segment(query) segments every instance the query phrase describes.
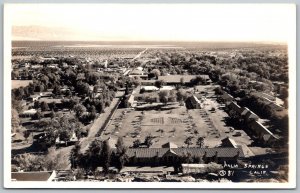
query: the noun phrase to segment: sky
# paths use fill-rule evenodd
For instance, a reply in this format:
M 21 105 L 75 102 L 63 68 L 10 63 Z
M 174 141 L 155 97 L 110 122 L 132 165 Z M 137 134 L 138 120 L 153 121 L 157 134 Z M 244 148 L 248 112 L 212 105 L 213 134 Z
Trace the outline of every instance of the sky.
M 286 42 L 289 36 L 293 19 L 290 18 L 295 17 L 295 6 L 290 4 L 12 4 L 4 6 L 7 15 L 3 16 L 11 21 L 12 26 L 12 40 L 56 40 L 119 41 L 248 41 L 271 42 Z

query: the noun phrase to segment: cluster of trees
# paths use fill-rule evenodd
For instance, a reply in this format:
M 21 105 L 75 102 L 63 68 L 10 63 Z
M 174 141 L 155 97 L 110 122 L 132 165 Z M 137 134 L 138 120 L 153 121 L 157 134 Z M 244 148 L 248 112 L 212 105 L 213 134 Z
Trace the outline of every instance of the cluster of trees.
M 204 141 L 204 137 L 201 136 L 197 138 L 196 145 L 201 148 L 203 148 L 205 144 Z M 184 142 L 187 146 L 188 147 L 193 144 L 192 141 L 194 137 L 195 136 L 190 136 L 186 138 Z
M 110 147 L 108 141 L 102 141 L 95 139 L 90 145 L 88 149 L 85 153 L 81 153 L 80 151 L 80 147 L 79 145 L 75 145 L 70 154 L 70 158 L 71 166 L 73 169 L 77 168 L 81 168 L 85 170 L 87 172 L 91 171 L 95 174 L 96 170 L 98 167 L 102 167 L 104 173 L 108 173 L 109 171 L 109 167 L 113 166 L 121 170 L 126 163 L 128 162 L 128 158 L 126 154 L 127 149 L 124 144 L 122 138 L 118 138 L 118 140 L 116 144 L 116 149 L 114 150 Z
M 48 153 L 46 155 L 38 154 L 33 154 L 29 153 L 19 154 L 13 157 L 12 162 L 12 163 L 15 167 L 12 168 L 12 171 L 17 171 L 21 170 L 26 171 L 50 171 L 58 169 L 60 167 L 59 156 L 56 152 L 54 147 L 48 149 Z
M 146 93 L 143 95 L 142 96 L 142 100 L 144 100 L 146 102 L 151 102 L 149 103 L 156 102 L 160 102 L 166 104 L 169 102 L 177 102 L 175 101 L 181 102 L 185 101 L 187 98 L 187 94 L 185 90 L 184 89 L 180 89 L 178 90 L 162 90 L 157 93 Z
M 134 148 L 138 148 L 144 146 L 146 146 L 148 148 L 153 144 L 153 140 L 156 138 L 150 134 L 151 135 L 147 135 L 144 140 L 144 142 L 142 142 L 138 139 L 134 141 L 132 147 Z M 163 131 L 162 129 L 161 131 Z

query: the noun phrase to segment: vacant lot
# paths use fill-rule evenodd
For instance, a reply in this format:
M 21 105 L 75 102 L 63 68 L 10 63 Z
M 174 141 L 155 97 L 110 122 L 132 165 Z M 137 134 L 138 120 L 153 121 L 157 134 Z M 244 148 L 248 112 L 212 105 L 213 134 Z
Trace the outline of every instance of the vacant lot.
M 32 80 L 12 80 L 12 89 L 21 87 L 25 87 L 26 86 L 30 84 L 28 83 L 32 83 Z

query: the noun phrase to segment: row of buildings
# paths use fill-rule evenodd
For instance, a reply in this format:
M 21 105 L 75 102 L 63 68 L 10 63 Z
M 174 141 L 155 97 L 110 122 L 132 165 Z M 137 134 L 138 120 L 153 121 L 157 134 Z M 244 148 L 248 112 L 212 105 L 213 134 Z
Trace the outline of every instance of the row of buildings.
M 274 134 L 266 127 L 262 124 L 259 116 L 246 107 L 242 107 L 240 106 L 235 102 L 233 97 L 225 92 L 221 97 L 225 102 L 227 110 L 233 112 L 237 119 L 247 127 L 254 135 L 260 142 L 266 145 L 274 145 L 279 138 Z M 231 115 L 232 117 L 232 112 Z

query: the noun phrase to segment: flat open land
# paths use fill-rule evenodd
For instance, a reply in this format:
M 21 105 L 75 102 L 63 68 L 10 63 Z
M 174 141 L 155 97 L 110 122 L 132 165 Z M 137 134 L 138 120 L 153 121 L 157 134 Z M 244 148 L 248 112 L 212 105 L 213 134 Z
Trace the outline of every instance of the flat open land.
M 176 103 L 169 106 L 173 107 L 166 110 L 150 110 L 138 111 L 131 109 L 117 109 L 110 122 L 101 136 L 102 139 L 107 139 L 110 137 L 112 141 L 116 141 L 118 137 L 122 137 L 126 146 L 131 147 L 134 141 L 138 139 L 143 143 L 146 136 L 151 135 L 154 137 L 153 144 L 151 147 L 159 147 L 168 142 L 172 142 L 181 147 L 188 147 L 184 142 L 187 137 L 192 137 L 192 143 L 189 147 L 196 147 L 196 144 L 198 137 L 204 137 L 204 146 L 209 147 L 215 147 L 221 145 L 221 140 L 228 136 L 232 138 L 240 145 L 245 144 L 249 145 L 251 141 L 250 137 L 244 132 L 240 130 L 241 136 L 235 136 L 237 131 L 230 131 L 230 127 L 225 125 L 224 118 L 228 116 L 219 106 L 215 99 L 206 99 L 204 102 L 204 109 L 195 109 L 187 110 L 185 106 L 180 106 Z M 216 110 L 213 112 L 210 111 L 213 106 Z
M 28 83 L 32 83 L 32 80 L 12 80 L 12 89 L 19 88 L 20 87 L 24 87 L 28 85 L 30 84 Z

